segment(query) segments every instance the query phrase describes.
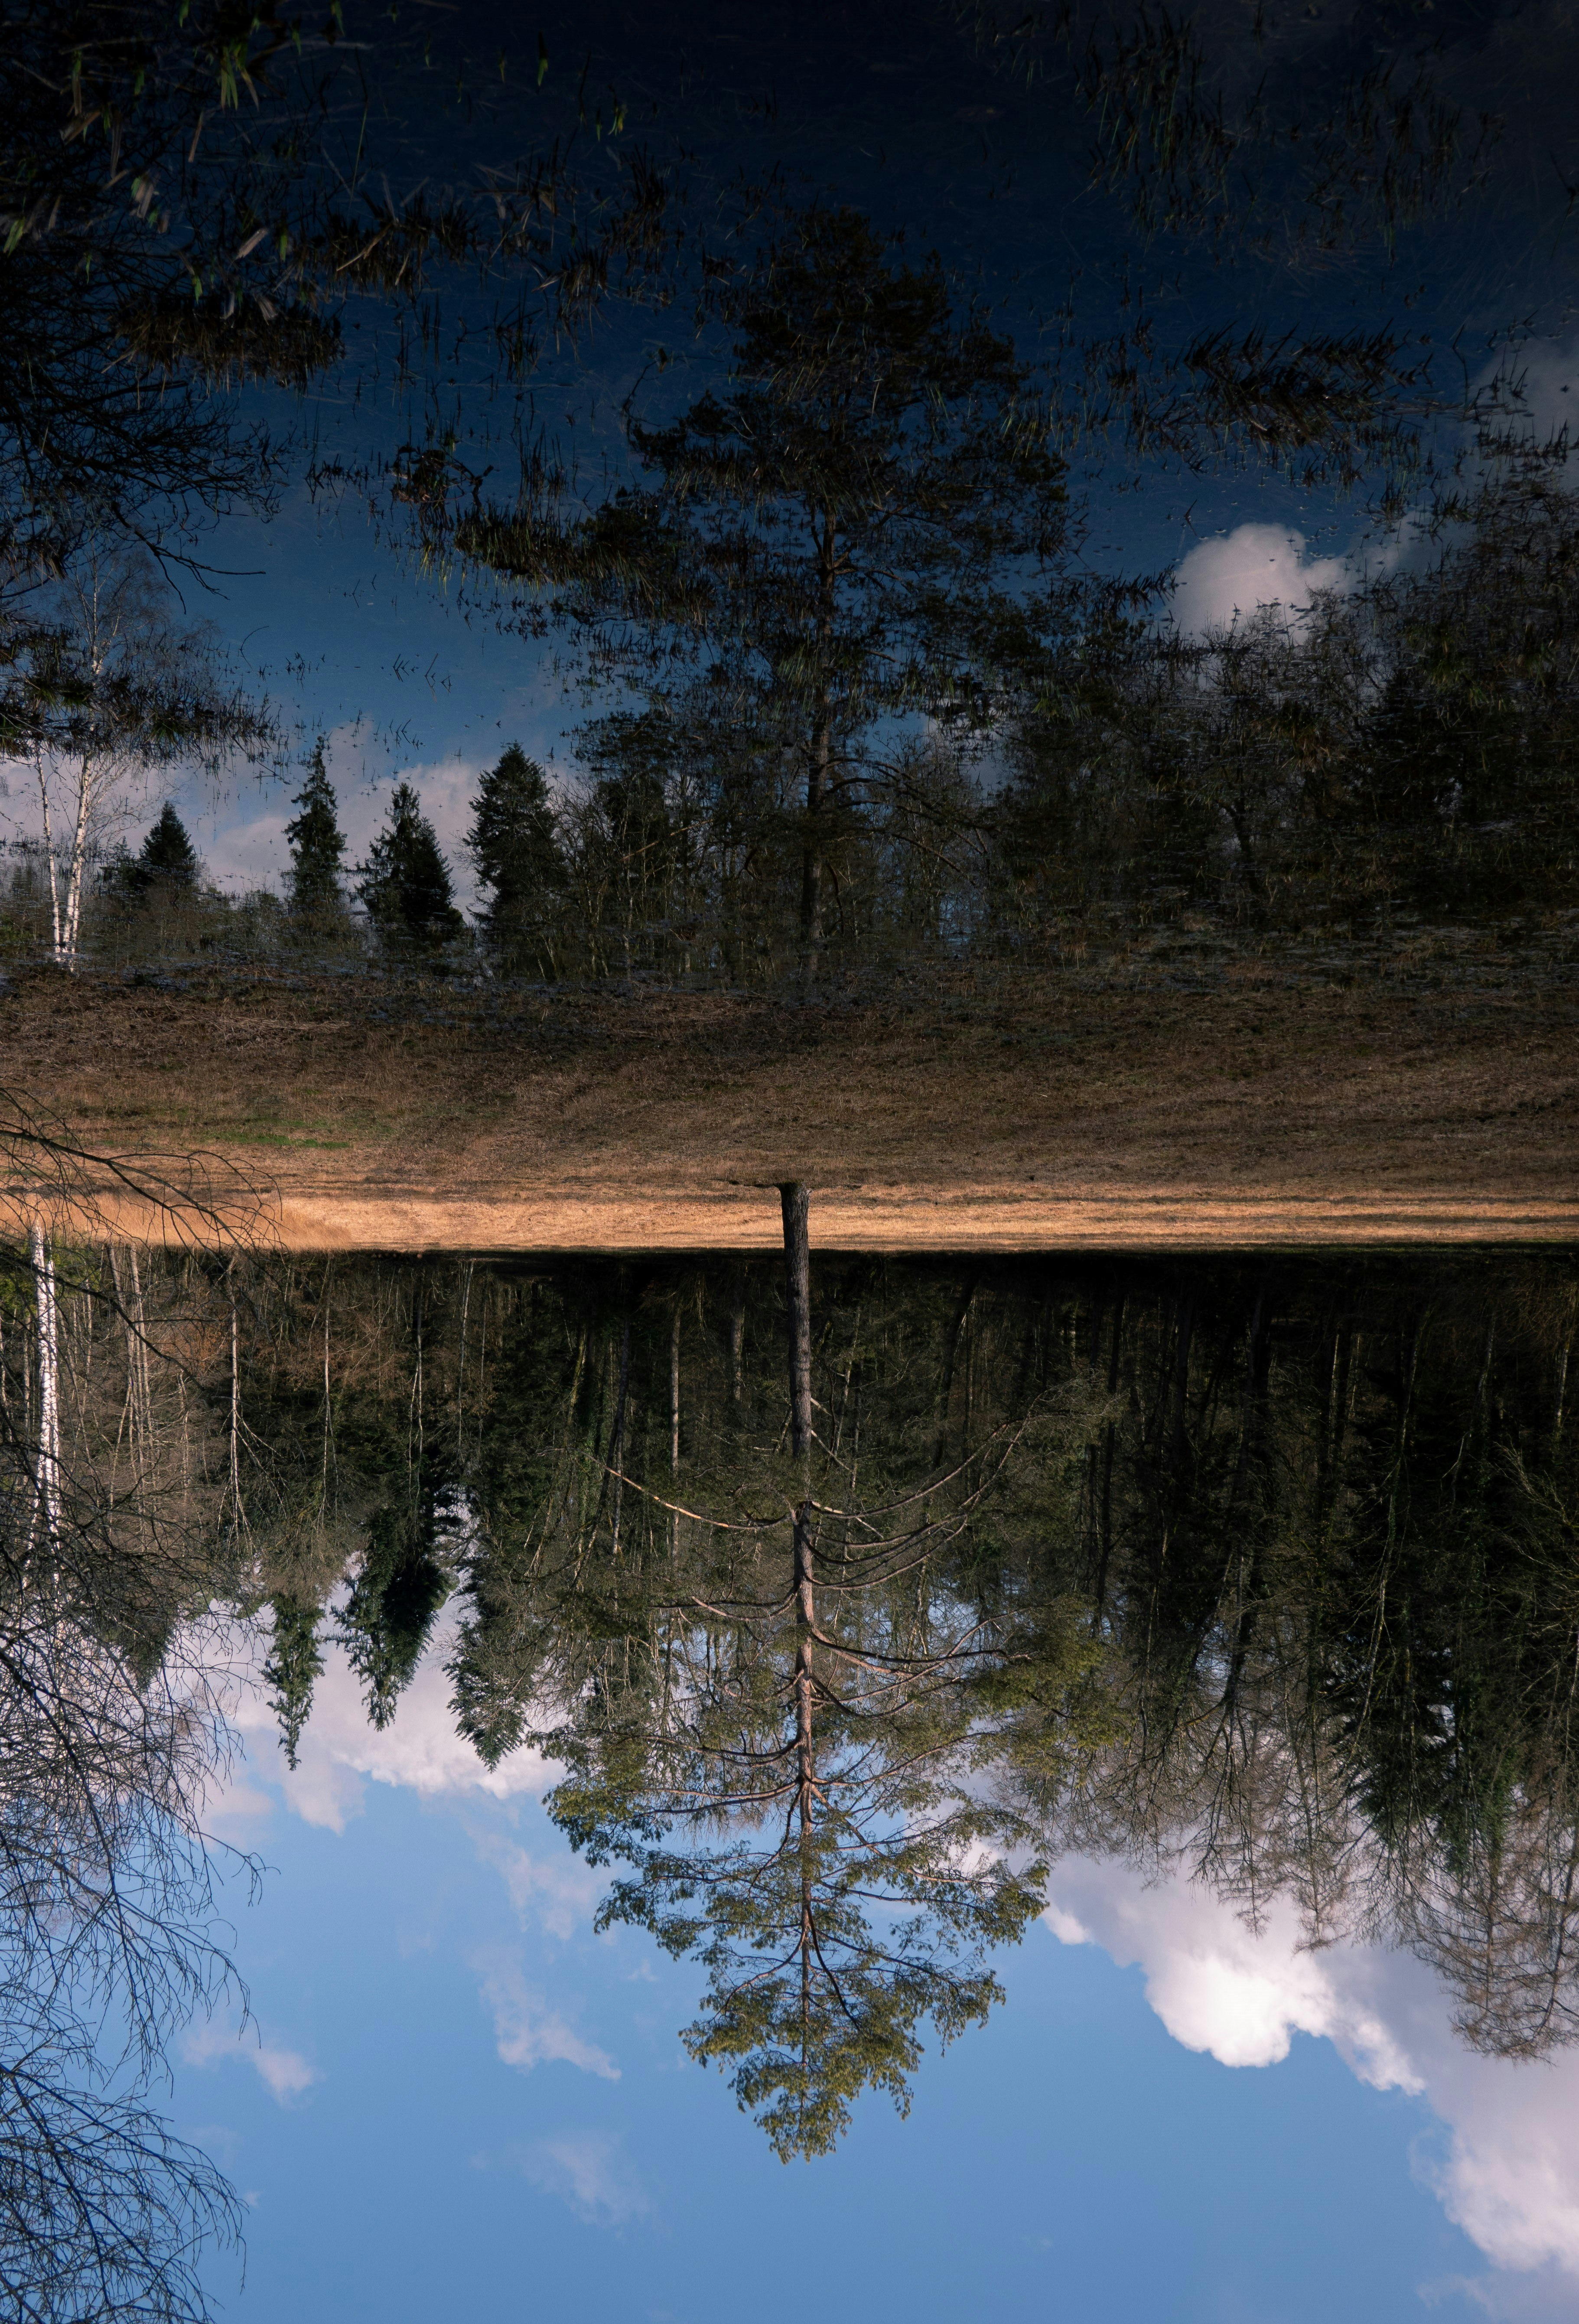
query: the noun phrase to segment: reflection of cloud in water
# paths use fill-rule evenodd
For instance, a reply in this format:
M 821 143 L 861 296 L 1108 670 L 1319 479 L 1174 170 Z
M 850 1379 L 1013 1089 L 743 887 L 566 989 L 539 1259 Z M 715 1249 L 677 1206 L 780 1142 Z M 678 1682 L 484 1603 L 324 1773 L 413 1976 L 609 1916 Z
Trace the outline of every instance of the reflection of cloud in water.
M 278 1747 L 276 1726 L 262 1685 L 249 1694 L 237 1720 L 254 1771 L 277 1781 L 290 1807 L 309 1823 L 338 1831 L 361 1811 L 365 1780 L 408 1787 L 423 1799 L 483 1794 L 502 1800 L 522 1794 L 540 1795 L 550 1780 L 546 1763 L 536 1752 L 519 1750 L 491 1772 L 457 1729 L 449 1706 L 450 1684 L 445 1668 L 453 1633 L 442 1621 L 409 1687 L 402 1693 L 394 1719 L 382 1733 L 371 1726 L 359 1684 L 340 1646 L 327 1643 L 295 1773 L 288 1770 Z
M 1329 2038 L 1362 2081 L 1421 2095 L 1452 2134 L 1446 2158 L 1426 2173 L 1449 2215 L 1501 2270 L 1541 2271 L 1541 2281 L 1513 2284 L 1500 2277 L 1464 2287 L 1498 2317 L 1572 2315 L 1579 2270 L 1579 2051 L 1559 2052 L 1551 2063 L 1524 2065 L 1469 2052 L 1454 2033 L 1436 1973 L 1407 1953 L 1340 1941 L 1317 1952 L 1300 1949 L 1298 1914 L 1282 1901 L 1272 1905 L 1258 1938 L 1211 1889 L 1179 1877 L 1149 1886 L 1138 1871 L 1116 1862 L 1069 1858 L 1056 1867 L 1047 1922 L 1062 1942 L 1096 1942 L 1118 1963 L 1142 1969 L 1148 1999 L 1173 2037 L 1232 2066 L 1270 2065 L 1286 2056 L 1296 2032 Z
M 1353 586 L 1355 572 L 1345 558 L 1308 556 L 1304 534 L 1283 526 L 1245 522 L 1218 539 L 1203 540 L 1181 559 L 1170 605 L 1178 632 L 1188 637 L 1233 625 L 1240 615 L 1250 615 L 1261 606 L 1277 604 L 1293 615 L 1307 609 L 1318 590 L 1344 590 Z
M 529 1983 L 517 1959 L 503 1948 L 479 1949 L 469 1963 L 477 1977 L 481 1997 L 493 2015 L 497 2052 L 503 2062 L 528 2071 L 540 2063 L 563 2062 L 608 2080 L 620 2080 L 620 2070 L 605 2051 L 578 2035 L 559 2011 L 549 2006 L 540 1990 Z
M 534 2143 L 514 2157 L 523 2175 L 542 2191 L 559 2195 L 589 2223 L 616 2227 L 648 2214 L 652 2207 L 639 2181 L 619 2156 L 617 2139 L 602 2133 L 567 2133 Z

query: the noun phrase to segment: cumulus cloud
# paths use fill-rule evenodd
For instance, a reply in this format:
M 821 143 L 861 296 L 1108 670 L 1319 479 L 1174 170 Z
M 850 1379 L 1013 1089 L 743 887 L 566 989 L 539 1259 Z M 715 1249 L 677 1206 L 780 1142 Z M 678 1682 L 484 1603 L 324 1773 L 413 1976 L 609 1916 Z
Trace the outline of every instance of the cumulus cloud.
M 481 1832 L 475 1836 L 479 1854 L 502 1874 L 512 1906 L 523 1923 L 531 1916 L 549 1935 L 566 1941 L 590 1921 L 606 1884 L 601 1876 L 577 1859 L 538 1858 L 500 1834 Z
M 348 721 L 325 735 L 325 768 L 336 794 L 338 820 L 346 842 L 346 872 L 364 858 L 386 821 L 394 784 L 405 780 L 417 790 L 450 868 L 458 903 L 474 910 L 478 900 L 465 843 L 481 777 L 494 755 L 459 754 L 408 762 L 386 758 L 364 723 Z M 296 812 L 292 800 L 303 777 L 300 769 L 256 796 L 214 803 L 190 782 L 175 798 L 214 883 L 234 893 L 270 888 L 282 893 L 289 876 L 290 851 L 285 829 Z
M 1271 525 L 1246 522 L 1220 538 L 1201 542 L 1180 561 L 1172 599 L 1173 616 L 1179 632 L 1188 636 L 1227 626 L 1261 606 L 1278 604 L 1292 614 L 1307 609 L 1316 591 L 1351 587 L 1355 575 L 1344 557 L 1308 556 L 1305 535 L 1296 530 Z
M 1347 1975 L 1342 1981 L 1334 1973 L 1339 1948 L 1317 1952 L 1302 1948 L 1297 1914 L 1291 1905 L 1273 1904 L 1257 1935 L 1205 1886 L 1176 1879 L 1147 1886 L 1124 1864 L 1075 1858 L 1059 1865 L 1052 1890 L 1048 1923 L 1064 1942 L 1095 1941 L 1122 1966 L 1141 1966 L 1149 2002 L 1176 2040 L 1235 2067 L 1269 2065 L 1286 2058 L 1296 2031 L 1334 2039 L 1360 2077 L 1375 2087 L 1420 2089 L 1418 2080 L 1354 1965 L 1359 1957 L 1346 1953 Z
M 485 1949 L 471 1956 L 471 1966 L 478 1977 L 481 1997 L 493 2015 L 497 2052 L 503 2061 L 528 2071 L 542 2062 L 562 2061 L 611 2081 L 619 2080 L 619 2069 L 605 2051 L 579 2036 L 557 2011 L 548 2007 L 540 1992 L 527 1983 L 518 1960 L 501 1949 Z
M 639 2180 L 620 2159 L 617 2140 L 602 2133 L 565 2133 L 520 2151 L 517 2160 L 523 2175 L 542 2191 L 560 2196 L 586 2221 L 603 2226 L 619 2226 L 650 2214 L 652 2206 Z
M 1096 1942 L 1122 1965 L 1141 1968 L 1148 2000 L 1176 2040 L 1239 2069 L 1272 2064 L 1284 2058 L 1297 2032 L 1331 2040 L 1353 2071 L 1372 2087 L 1400 2089 L 1424 2099 L 1449 2133 L 1444 2155 L 1417 2166 L 1453 2218 L 1499 2273 L 1439 2290 L 1469 2291 L 1489 2314 L 1513 2319 L 1573 2314 L 1579 2265 L 1579 2056 L 1567 2051 L 1545 2066 L 1520 2065 L 1468 2052 L 1451 2029 L 1449 2005 L 1432 1970 L 1408 1954 L 1341 1942 L 1316 1953 L 1302 1947 L 1297 1915 L 1283 1905 L 1270 1911 L 1258 1935 L 1206 1887 L 1178 1877 L 1148 1884 L 1131 1867 L 1074 1858 L 1057 1866 L 1046 1920 L 1061 1942 Z
M 237 1721 L 258 1765 L 273 1772 L 289 1806 L 310 1824 L 338 1831 L 361 1811 L 366 1780 L 410 1788 L 425 1799 L 482 1794 L 496 1799 L 540 1794 L 550 1780 L 544 1760 L 530 1749 L 518 1751 L 490 1770 L 456 1728 L 444 1663 L 453 1632 L 441 1624 L 387 1729 L 376 1731 L 368 1718 L 358 1683 L 339 1646 L 328 1645 L 295 1773 L 287 1770 L 279 1753 L 274 1722 L 261 1689 L 249 1695 Z
M 224 2018 L 215 2018 L 189 2028 L 180 2043 L 180 2055 L 187 2063 L 204 2069 L 230 2060 L 245 2063 L 254 2070 L 278 2104 L 283 2105 L 300 2096 L 321 2079 L 318 2072 L 300 2052 L 262 2042 L 254 2026 L 238 2029 Z

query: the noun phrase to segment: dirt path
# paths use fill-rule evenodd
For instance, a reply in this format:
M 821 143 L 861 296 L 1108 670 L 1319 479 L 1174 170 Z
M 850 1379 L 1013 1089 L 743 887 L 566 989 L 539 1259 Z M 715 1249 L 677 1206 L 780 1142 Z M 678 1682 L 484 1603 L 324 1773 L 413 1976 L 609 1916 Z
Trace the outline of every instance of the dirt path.
M 814 1233 L 826 1249 L 1579 1240 L 1579 1001 L 1573 992 L 1309 987 L 1247 975 L 1215 991 L 1084 989 L 1048 974 L 918 985 L 866 1006 L 798 1010 L 758 1001 L 664 994 L 494 999 L 383 985 L 214 978 L 182 990 L 37 973 L 0 1003 L 1 1078 L 106 1146 L 214 1150 L 261 1188 L 269 1225 L 293 1247 L 589 1249 L 768 1247 L 779 1232 L 772 1184 L 804 1176 L 817 1192 Z

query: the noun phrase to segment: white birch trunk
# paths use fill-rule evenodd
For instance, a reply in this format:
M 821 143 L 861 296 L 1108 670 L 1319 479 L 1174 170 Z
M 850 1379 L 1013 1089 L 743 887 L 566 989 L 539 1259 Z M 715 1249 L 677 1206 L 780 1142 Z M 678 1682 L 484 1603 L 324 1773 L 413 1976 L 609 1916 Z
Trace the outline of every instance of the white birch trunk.
M 62 918 L 56 863 L 54 855 L 48 783 L 42 756 L 36 761 L 41 799 L 44 854 L 48 871 L 51 912 L 51 941 L 53 955 L 58 964 L 62 959 Z
M 39 1416 L 35 1529 L 42 1526 L 42 1541 L 53 1568 L 58 1562 L 60 1533 L 60 1461 L 59 1324 L 56 1284 L 48 1240 L 36 1219 L 30 1227 L 30 1250 L 36 1295 L 40 1401 Z
M 79 770 L 77 808 L 69 867 L 65 918 L 66 965 L 75 974 L 77 966 L 89 815 L 93 788 L 93 761 L 84 755 Z

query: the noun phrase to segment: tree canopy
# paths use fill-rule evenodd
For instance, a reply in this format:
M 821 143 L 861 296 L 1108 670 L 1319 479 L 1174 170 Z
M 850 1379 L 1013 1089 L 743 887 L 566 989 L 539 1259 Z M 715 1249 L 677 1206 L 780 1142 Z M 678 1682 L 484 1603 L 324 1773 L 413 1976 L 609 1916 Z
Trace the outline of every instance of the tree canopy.
M 453 902 L 452 881 L 430 822 L 422 815 L 420 796 L 403 780 L 393 788 L 385 827 L 375 836 L 365 862 L 358 866 L 356 890 L 381 942 L 397 955 L 432 954 L 462 931 L 465 922 Z
M 923 716 L 969 726 L 1001 598 L 1055 553 L 1061 540 L 1066 475 L 1046 402 L 1010 340 L 953 291 L 937 258 L 910 266 L 854 211 L 814 208 L 795 221 L 749 272 L 734 316 L 730 392 L 708 392 L 671 421 L 631 420 L 628 438 L 640 482 L 620 488 L 589 517 L 561 520 L 553 508 L 497 509 L 460 524 L 457 544 L 470 559 L 544 592 L 553 617 L 582 635 L 596 672 L 665 682 L 676 657 L 701 663 L 771 782 L 787 781 L 799 803 L 802 976 L 815 983 L 840 850 L 876 798 L 907 785 L 894 724 Z

